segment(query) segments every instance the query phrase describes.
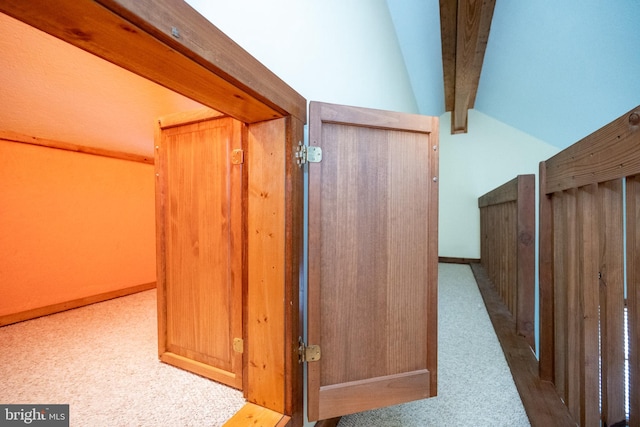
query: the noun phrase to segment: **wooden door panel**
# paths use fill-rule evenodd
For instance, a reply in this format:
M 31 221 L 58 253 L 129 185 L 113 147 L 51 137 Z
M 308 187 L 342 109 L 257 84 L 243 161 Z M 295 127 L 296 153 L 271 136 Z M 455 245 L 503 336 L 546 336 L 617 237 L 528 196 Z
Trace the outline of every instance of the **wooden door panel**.
M 242 387 L 242 355 L 233 348 L 234 339 L 242 338 L 242 225 L 241 221 L 242 179 L 241 165 L 231 164 L 232 149 L 241 147 L 241 124 L 230 118 L 218 118 L 161 129 L 158 170 L 162 191 L 158 218 L 162 228 L 161 256 L 164 269 L 159 279 L 160 324 L 160 355 L 162 360 L 238 388 Z
M 325 419 L 369 409 L 433 396 L 436 392 L 437 274 L 437 120 L 428 117 L 316 103 L 311 103 L 310 145 L 321 146 L 323 153 L 322 162 L 309 165 L 309 343 L 321 345 L 321 361 L 309 363 L 309 420 Z

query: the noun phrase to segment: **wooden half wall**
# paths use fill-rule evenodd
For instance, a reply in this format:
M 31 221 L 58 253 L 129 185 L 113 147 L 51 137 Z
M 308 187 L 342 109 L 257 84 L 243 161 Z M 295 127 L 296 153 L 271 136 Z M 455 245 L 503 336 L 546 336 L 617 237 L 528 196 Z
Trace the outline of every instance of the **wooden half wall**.
M 480 210 L 481 246 L 481 263 L 491 281 L 515 320 L 517 333 L 525 338 L 532 349 L 535 349 L 535 221 L 535 175 L 520 175 L 478 198 L 478 205 Z
M 540 164 L 540 374 L 542 379 L 552 381 L 576 422 L 582 426 L 601 425 L 625 425 L 625 311 L 628 316 L 630 411 L 628 425 L 640 425 L 640 390 L 638 377 L 640 370 L 640 226 L 640 107 L 636 107 L 597 131 Z

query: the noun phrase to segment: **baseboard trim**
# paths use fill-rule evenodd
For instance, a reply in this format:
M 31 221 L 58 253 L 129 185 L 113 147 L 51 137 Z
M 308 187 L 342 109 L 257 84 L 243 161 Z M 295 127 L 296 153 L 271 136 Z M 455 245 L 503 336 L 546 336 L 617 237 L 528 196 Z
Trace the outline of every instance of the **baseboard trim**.
M 0 316 L 0 327 L 3 326 L 65 311 L 96 303 L 153 289 L 156 287 L 156 282 L 143 284 L 108 292 L 77 299 L 70 301 L 24 311 L 17 313 Z
M 318 421 L 315 425 L 315 427 L 337 427 L 341 417 L 337 417 L 335 418 Z
M 480 259 L 470 258 L 445 257 L 439 257 L 439 262 L 442 263 L 463 264 L 465 264 L 480 263 Z

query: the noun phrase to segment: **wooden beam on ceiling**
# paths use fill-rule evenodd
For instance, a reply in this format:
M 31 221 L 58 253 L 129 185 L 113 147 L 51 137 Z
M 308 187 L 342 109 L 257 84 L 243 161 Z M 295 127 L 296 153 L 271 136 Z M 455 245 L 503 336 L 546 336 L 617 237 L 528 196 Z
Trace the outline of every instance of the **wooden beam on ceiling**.
M 476 96 L 493 13 L 495 5 L 495 0 L 440 0 L 441 31 L 446 111 L 451 111 L 451 133 L 467 133 L 467 125 L 468 109 L 473 108 Z

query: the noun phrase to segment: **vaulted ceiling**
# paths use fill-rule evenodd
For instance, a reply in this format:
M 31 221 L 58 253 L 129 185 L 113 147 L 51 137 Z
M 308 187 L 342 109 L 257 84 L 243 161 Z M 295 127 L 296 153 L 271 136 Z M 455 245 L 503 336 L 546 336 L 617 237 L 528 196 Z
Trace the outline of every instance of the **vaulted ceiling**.
M 640 30 L 640 8 L 637 0 L 619 0 L 612 2 L 596 0 L 537 0 L 533 1 L 496 1 L 475 101 L 472 107 L 483 113 L 559 148 L 567 147 L 640 103 Z M 440 0 L 387 0 L 421 113 L 429 115 L 439 115 L 453 108 L 445 105 L 444 92 L 444 78 L 440 61 L 442 56 L 439 21 L 436 17 Z M 459 0 L 458 2 L 482 6 L 487 0 Z
M 488 0 L 387 0 L 420 114 L 439 116 L 446 111 L 454 111 L 453 131 L 473 131 L 473 123 L 466 124 L 466 109 L 472 108 L 562 149 L 640 104 L 640 30 L 640 10 L 637 0 L 618 0 L 611 2 L 596 0 L 574 0 L 497 1 L 491 16 L 486 7 L 494 2 Z M 22 31 L 22 24 L 0 13 L 0 23 L 4 37 L 0 38 L 0 75 L 3 99 L 0 126 L 28 134 L 38 132 L 33 126 L 57 129 L 50 138 L 78 143 L 108 134 L 123 145 L 113 149 L 147 155 L 152 150 L 145 138 L 152 133 L 153 124 L 146 121 L 148 129 L 140 128 L 141 117 L 156 117 L 179 110 L 192 109 L 200 104 L 173 93 L 169 94 L 158 86 L 74 49 L 56 40 L 47 40 L 66 54 L 60 62 L 60 53 L 51 55 L 50 45 L 42 44 L 47 35 L 37 32 L 27 34 Z M 455 81 L 447 71 L 447 60 L 451 63 L 452 53 L 447 50 L 447 39 L 441 38 L 440 4 L 466 4 L 465 14 L 457 15 L 458 30 L 479 28 L 479 36 L 462 32 L 462 37 L 474 41 L 465 62 L 480 75 L 462 82 L 458 88 L 459 102 L 454 88 L 445 90 L 445 81 Z M 75 86 L 73 90 L 64 85 L 50 85 L 37 75 L 43 69 Z M 96 84 L 91 77 L 92 66 L 105 68 L 111 77 Z M 121 113 L 118 120 L 108 119 L 100 112 L 117 105 Z M 487 25 L 487 15 L 491 17 L 488 40 L 482 38 L 482 28 Z M 486 43 L 486 49 L 479 68 L 477 52 Z M 10 89 L 21 86 L 30 96 L 26 97 Z M 54 126 L 61 120 L 74 121 L 74 126 Z M 48 114 L 41 104 L 50 104 L 54 109 Z M 457 75 L 465 60 L 456 61 Z M 481 11 L 480 15 L 468 14 L 474 7 Z

